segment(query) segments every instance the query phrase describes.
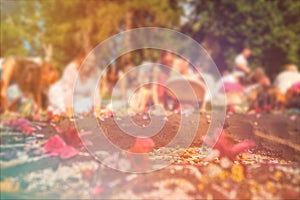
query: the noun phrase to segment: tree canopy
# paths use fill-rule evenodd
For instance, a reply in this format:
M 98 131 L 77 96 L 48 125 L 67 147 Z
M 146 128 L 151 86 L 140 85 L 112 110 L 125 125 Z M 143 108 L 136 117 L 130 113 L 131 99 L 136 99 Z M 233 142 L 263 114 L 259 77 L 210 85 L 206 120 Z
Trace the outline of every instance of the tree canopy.
M 218 67 L 222 69 L 231 68 L 234 56 L 244 47 L 250 47 L 253 52 L 251 63 L 253 67 L 262 66 L 271 74 L 278 72 L 285 63 L 294 63 L 300 66 L 300 1 L 288 0 L 284 1 L 276 0 L 240 1 L 222 0 L 216 1 L 194 0 L 149 0 L 144 1 L 136 0 L 44 0 L 34 0 L 30 1 L 20 0 L 13 1 L 3 0 L 1 4 L 1 58 L 11 55 L 26 56 L 44 55 L 44 46 L 51 44 L 53 48 L 53 61 L 60 69 L 82 50 L 91 48 L 113 35 L 122 31 L 138 27 L 152 26 L 165 27 L 180 31 L 194 38 L 204 46 L 216 61 Z
M 207 36 L 213 37 L 215 42 L 219 43 L 220 47 L 219 52 L 215 58 L 218 62 L 219 67 L 232 67 L 233 58 L 243 47 L 247 47 L 251 48 L 253 53 L 252 62 L 253 66 L 262 66 L 270 73 L 278 72 L 281 66 L 290 62 L 299 65 L 300 61 L 300 1 L 286 0 L 287 1 L 274 0 L 270 1 L 266 0 L 249 1 L 245 0 L 237 1 L 224 0 L 216 1 L 192 0 L 187 2 L 192 9 L 189 21 L 184 26 L 182 30 L 201 41 Z

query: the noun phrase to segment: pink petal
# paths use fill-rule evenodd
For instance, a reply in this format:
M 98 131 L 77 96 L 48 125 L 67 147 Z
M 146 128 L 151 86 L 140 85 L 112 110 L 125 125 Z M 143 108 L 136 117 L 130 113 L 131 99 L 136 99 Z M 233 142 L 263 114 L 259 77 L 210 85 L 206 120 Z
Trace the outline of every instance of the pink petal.
M 104 190 L 104 187 L 102 186 L 95 186 L 97 187 L 93 188 L 92 193 L 92 195 L 97 195 L 101 194 Z
M 57 127 L 56 126 L 56 131 L 61 134 L 64 132 L 62 129 L 63 128 Z
M 72 147 L 73 146 L 68 146 L 69 145 L 65 146 L 65 147 L 61 149 L 60 154 L 60 158 L 63 159 L 67 159 L 72 157 L 78 154 L 78 150 Z
M 50 152 L 48 153 L 58 155 L 60 152 L 62 148 L 66 146 L 66 144 L 62 138 L 60 136 L 56 135 L 52 137 L 45 143 L 44 147 L 44 151 L 46 152 Z
M 246 141 L 242 142 L 241 142 L 235 145 L 231 148 L 232 153 L 236 155 L 243 152 L 248 149 L 254 146 L 255 146 L 255 142 L 251 140 Z
M 214 138 L 218 137 L 218 139 L 215 144 L 213 148 L 214 149 L 218 150 L 220 153 L 219 157 L 227 157 L 233 160 L 237 154 L 238 154 L 244 151 L 249 148 L 253 147 L 255 145 L 254 141 L 248 140 L 250 141 L 246 141 L 236 144 L 235 145 L 233 139 L 228 136 L 227 135 L 224 131 L 219 129 L 215 132 L 214 136 L 210 137 L 205 137 L 204 142 L 211 146 L 212 145 L 213 145 L 215 139 Z M 218 134 L 220 130 L 221 132 L 222 133 Z M 219 134 L 219 138 L 218 136 Z

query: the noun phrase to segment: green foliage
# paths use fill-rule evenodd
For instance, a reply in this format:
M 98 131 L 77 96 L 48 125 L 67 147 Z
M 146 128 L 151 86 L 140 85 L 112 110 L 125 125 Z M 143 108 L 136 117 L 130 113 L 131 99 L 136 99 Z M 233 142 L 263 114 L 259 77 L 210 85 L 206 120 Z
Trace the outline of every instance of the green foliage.
M 41 49 L 40 46 L 40 36 L 41 28 L 38 23 L 40 16 L 36 9 L 36 2 L 34 2 L 27 4 L 27 1 L 22 0 L 16 1 L 7 1 L 1 1 L 1 50 L 0 55 L 3 56 L 17 55 L 21 56 L 30 55 L 39 55 Z M 31 45 L 32 51 L 29 55 L 28 49 L 24 46 L 26 42 Z
M 0 4 L 5 4 L 6 8 L 11 7 L 1 18 L 1 32 L 3 45 L 1 51 L 1 56 L 34 54 L 43 55 L 42 44 L 52 44 L 53 48 L 53 61 L 61 68 L 81 52 L 85 49 L 92 48 L 114 34 L 126 29 L 126 13 L 130 11 L 134 11 L 134 17 L 131 28 L 150 26 L 157 26 L 173 28 L 178 27 L 182 9 L 178 6 L 176 1 L 168 0 L 163 1 L 159 0 L 146 1 L 134 0 L 129 1 L 105 0 L 51 0 L 11 1 L 5 0 Z M 22 41 L 26 41 L 30 44 L 30 48 L 26 50 Z M 10 23 L 9 18 L 12 18 L 13 23 Z
M 221 51 L 225 58 L 224 62 L 230 68 L 233 62 L 233 58 L 243 47 L 248 46 L 253 50 L 253 54 L 251 62 L 253 66 L 262 66 L 266 68 L 269 73 L 274 73 L 279 71 L 282 65 L 291 62 L 299 66 L 300 62 L 300 1 L 288 0 L 284 1 L 276 0 L 262 0 L 252 1 L 242 0 L 238 1 L 224 0 L 215 1 L 193 0 L 188 3 L 194 7 L 190 21 L 186 26 L 190 27 L 187 32 L 195 37 L 202 38 L 206 35 L 213 35 L 218 41 L 223 51 Z M 280 57 L 272 57 L 277 54 Z
M 1 56 L 17 55 L 24 56 L 44 55 L 43 44 L 53 44 L 53 61 L 61 69 L 81 51 L 87 48 L 92 48 L 109 37 L 120 32 L 131 28 L 152 26 L 165 27 L 181 31 L 191 36 L 200 42 L 207 36 L 213 36 L 222 48 L 216 60 L 225 67 L 232 67 L 233 58 L 244 46 L 248 46 L 254 51 L 251 60 L 252 66 L 264 66 L 269 73 L 277 73 L 282 65 L 291 62 L 300 65 L 300 1 L 288 0 L 259 0 L 255 1 L 241 0 L 237 1 L 227 0 L 210 1 L 202 0 L 72 0 L 18 0 L 14 1 L 8 0 L 1 0 Z M 183 7 L 192 12 L 186 15 L 186 23 L 182 24 L 181 19 L 185 14 Z M 144 56 L 153 59 L 150 51 L 143 50 Z M 129 12 L 133 12 L 133 19 L 128 18 Z M 141 60 L 135 58 L 134 63 Z

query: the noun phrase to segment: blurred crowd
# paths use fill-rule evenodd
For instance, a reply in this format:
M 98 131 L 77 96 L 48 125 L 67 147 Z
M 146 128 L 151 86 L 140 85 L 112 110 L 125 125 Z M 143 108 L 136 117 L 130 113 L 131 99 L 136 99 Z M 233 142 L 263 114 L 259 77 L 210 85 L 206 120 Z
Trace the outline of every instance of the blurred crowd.
M 67 65 L 61 75 L 55 67 L 47 60 L 11 57 L 1 60 L 1 112 L 14 111 L 20 111 L 30 113 L 50 109 L 60 113 L 66 113 L 71 116 L 73 112 L 80 113 L 113 109 L 109 99 L 114 99 L 121 102 L 134 112 L 145 112 L 153 105 L 158 105 L 168 110 L 179 110 L 185 106 L 193 107 L 196 100 L 201 110 L 210 110 L 211 98 L 224 102 L 221 96 L 226 96 L 226 105 L 231 110 L 240 110 L 244 112 L 269 112 L 274 110 L 281 111 L 290 108 L 300 109 L 300 74 L 296 65 L 287 64 L 272 82 L 262 67 L 253 68 L 249 66 L 248 59 L 251 55 L 251 49 L 245 48 L 236 57 L 233 64 L 233 71 L 222 71 L 222 78 L 218 80 L 210 73 L 209 69 L 198 66 L 193 66 L 186 60 L 167 51 L 162 51 L 157 61 L 153 62 L 145 60 L 138 66 L 133 65 L 132 62 L 124 62 L 120 68 L 112 64 L 102 71 L 97 65 L 97 60 L 95 56 L 82 53 Z M 182 81 L 190 83 L 196 95 L 194 99 L 181 89 Z M 174 95 L 170 88 L 179 88 L 179 96 Z

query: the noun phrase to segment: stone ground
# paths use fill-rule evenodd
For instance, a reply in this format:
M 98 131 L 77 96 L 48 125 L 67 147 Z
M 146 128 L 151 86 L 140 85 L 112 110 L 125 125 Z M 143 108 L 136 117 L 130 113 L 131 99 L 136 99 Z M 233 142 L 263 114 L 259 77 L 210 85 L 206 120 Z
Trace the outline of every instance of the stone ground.
M 69 199 L 100 199 L 104 198 L 123 199 L 213 199 L 299 199 L 300 169 L 300 116 L 293 114 L 261 114 L 257 115 L 235 114 L 228 115 L 224 124 L 224 130 L 237 142 L 250 139 L 255 141 L 256 146 L 244 153 L 239 154 L 234 161 L 224 158 L 220 159 L 213 157 L 208 158 L 209 149 L 202 147 L 203 138 L 210 124 L 210 118 L 206 115 L 201 115 L 195 138 L 193 137 L 191 124 L 196 123 L 199 116 L 194 114 L 182 115 L 172 114 L 165 119 L 166 123 L 159 133 L 152 137 L 155 144 L 155 150 L 148 155 L 150 160 L 158 161 L 171 158 L 173 163 L 167 167 L 150 173 L 136 174 L 120 172 L 107 167 L 96 160 L 83 147 L 75 157 L 63 160 L 56 156 L 50 156 L 43 152 L 43 144 L 50 138 L 57 133 L 57 127 L 69 127 L 70 121 L 66 119 L 60 119 L 50 122 L 32 122 L 39 128 L 32 134 L 28 136 L 1 124 L 0 144 L 1 152 L 0 156 L 1 168 L 1 199 L 11 198 L 44 199 L 54 198 Z M 91 134 L 85 138 L 96 146 L 98 141 L 106 138 L 119 148 L 126 150 L 134 144 L 134 137 L 124 134 L 112 118 L 104 118 L 98 120 L 101 127 L 104 131 L 104 135 Z M 96 134 L 100 127 L 90 125 L 90 117 L 82 118 L 79 128 Z M 185 134 L 179 137 L 178 144 L 173 148 L 163 147 L 173 139 L 179 128 L 183 128 Z M 117 165 L 121 168 L 128 168 L 127 163 L 122 161 L 116 155 L 108 155 L 112 164 Z M 150 123 L 149 116 L 140 115 L 132 118 L 135 123 L 142 126 Z M 181 148 L 181 142 L 190 137 L 194 138 L 191 145 L 187 148 Z M 105 153 L 107 147 L 104 145 L 93 150 L 98 153 Z M 126 117 L 118 117 L 119 122 L 126 121 Z M 186 118 L 182 124 L 180 121 L 182 117 Z M 2 118 L 2 122 L 6 120 Z

